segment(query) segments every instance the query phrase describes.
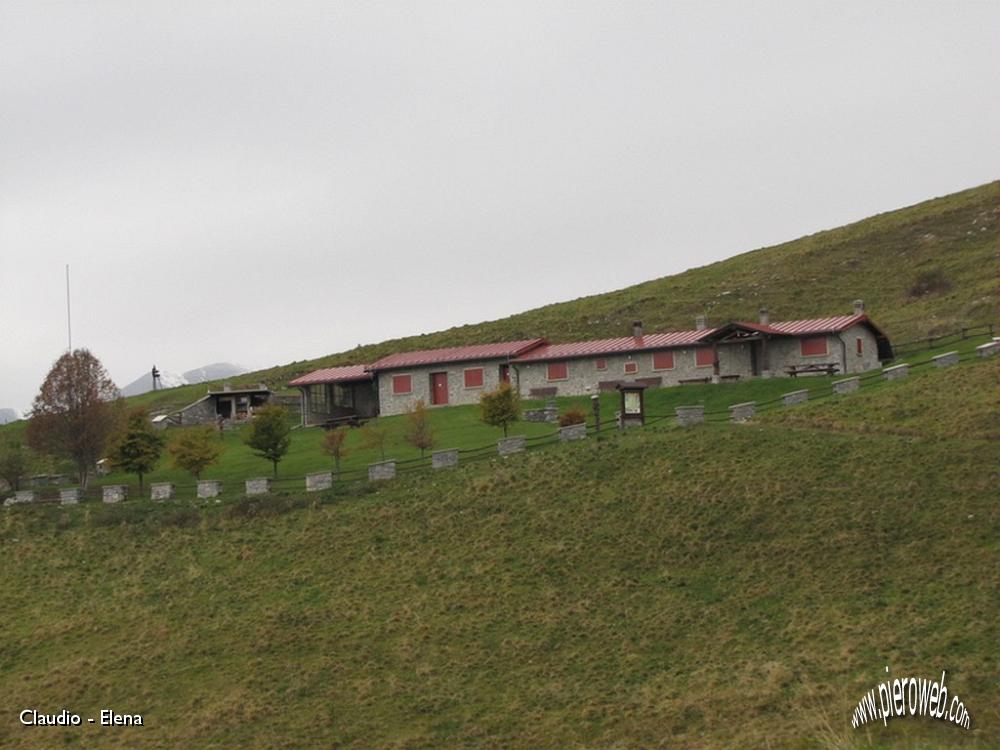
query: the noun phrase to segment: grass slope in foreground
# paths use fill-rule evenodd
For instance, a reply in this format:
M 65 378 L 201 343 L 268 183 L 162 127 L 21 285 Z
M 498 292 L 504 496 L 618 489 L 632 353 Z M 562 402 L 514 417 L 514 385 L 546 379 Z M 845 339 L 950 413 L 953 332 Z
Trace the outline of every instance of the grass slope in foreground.
M 894 409 L 897 393 L 936 393 L 902 435 L 853 431 L 848 402 L 807 407 L 817 425 L 835 412 L 839 432 L 811 428 L 808 422 L 707 425 L 688 430 L 650 428 L 372 488 L 365 485 L 317 500 L 291 496 L 196 507 L 186 504 L 17 508 L 0 515 L 2 638 L 0 642 L 0 693 L 7 708 L 0 729 L 2 747 L 485 748 L 814 747 L 993 747 L 1000 746 L 998 660 L 1000 633 L 999 507 L 1000 441 L 936 432 L 967 400 L 966 377 L 984 388 L 996 374 L 995 362 L 981 362 L 923 376 L 864 395 L 868 415 Z M 964 700 L 974 720 L 971 732 L 928 719 L 903 719 L 852 732 L 850 714 L 859 697 L 882 678 L 887 664 L 895 676 L 948 674 L 948 688 Z M 145 715 L 143 729 L 26 729 L 16 724 L 16 707 L 91 714 L 106 707 Z

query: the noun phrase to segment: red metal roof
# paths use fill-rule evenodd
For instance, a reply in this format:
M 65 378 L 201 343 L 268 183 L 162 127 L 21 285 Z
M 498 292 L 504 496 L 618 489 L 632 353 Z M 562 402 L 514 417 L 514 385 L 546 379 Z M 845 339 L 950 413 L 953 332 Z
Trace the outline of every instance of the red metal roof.
M 318 384 L 371 380 L 373 376 L 367 369 L 367 365 L 351 365 L 331 368 L 320 369 L 299 377 L 289 382 L 288 386 L 302 386 Z
M 418 351 L 391 354 L 369 365 L 367 369 L 371 372 L 419 366 L 463 361 L 512 358 L 544 344 L 545 339 L 535 339 Z
M 853 314 L 825 318 L 785 321 L 772 323 L 768 326 L 761 326 L 757 324 L 745 324 L 754 326 L 761 330 L 771 333 L 787 335 L 807 335 L 836 332 L 844 330 L 856 324 L 869 322 L 866 314 Z
M 514 363 L 521 363 L 574 358 L 660 349 L 695 345 L 703 338 L 712 333 L 715 329 L 685 331 L 649 334 L 639 337 L 625 337 L 559 344 L 550 344 L 536 348 L 518 357 Z

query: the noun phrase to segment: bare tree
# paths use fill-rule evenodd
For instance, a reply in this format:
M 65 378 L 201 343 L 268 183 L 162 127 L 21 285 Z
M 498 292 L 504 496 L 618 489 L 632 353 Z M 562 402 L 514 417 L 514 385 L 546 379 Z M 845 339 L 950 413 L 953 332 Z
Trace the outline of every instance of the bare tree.
M 117 427 L 121 414 L 122 399 L 119 391 L 98 359 L 86 349 L 78 349 L 61 356 L 52 367 L 34 401 L 27 430 L 28 443 L 34 450 L 73 461 L 81 487 L 86 487 L 91 470 L 102 455 Z

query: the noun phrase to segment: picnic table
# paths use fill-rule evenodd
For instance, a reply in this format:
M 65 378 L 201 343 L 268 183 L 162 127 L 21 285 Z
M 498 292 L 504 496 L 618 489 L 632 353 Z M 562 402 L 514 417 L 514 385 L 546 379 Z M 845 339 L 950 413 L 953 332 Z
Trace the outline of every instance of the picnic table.
M 802 374 L 820 374 L 833 375 L 840 369 L 837 363 L 807 363 L 802 364 L 786 366 L 785 370 L 788 375 L 792 377 L 796 377 Z

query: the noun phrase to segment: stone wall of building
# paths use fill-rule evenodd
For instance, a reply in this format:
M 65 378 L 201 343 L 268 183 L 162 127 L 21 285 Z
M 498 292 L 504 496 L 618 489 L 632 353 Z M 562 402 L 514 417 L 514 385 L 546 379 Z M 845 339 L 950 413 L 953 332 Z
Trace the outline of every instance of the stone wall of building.
M 428 408 L 432 408 L 431 387 L 431 374 L 445 372 L 448 376 L 448 405 L 478 404 L 482 392 L 496 389 L 500 382 L 500 367 L 506 360 L 492 360 L 461 362 L 442 365 L 425 366 L 379 372 L 377 377 L 379 410 L 381 415 L 386 416 L 401 414 L 410 411 L 418 400 L 423 400 Z M 412 392 L 408 394 L 393 394 L 392 384 L 394 375 L 410 375 Z M 483 383 L 481 387 L 465 388 L 464 370 L 483 368 Z M 510 375 L 513 379 L 513 367 Z
M 827 353 L 819 355 L 802 355 L 801 350 L 802 337 L 775 338 L 768 340 L 768 356 L 771 374 L 776 377 L 788 376 L 785 367 L 815 363 L 832 363 L 837 365 L 839 374 L 849 374 L 865 372 L 880 367 L 875 335 L 865 325 L 856 325 L 839 334 L 831 334 L 824 337 L 827 343 Z M 857 341 L 860 337 L 862 342 L 861 354 L 857 354 Z
M 653 351 L 565 360 L 567 367 L 567 380 L 548 381 L 547 361 L 516 364 L 516 381 L 522 398 L 530 398 L 533 389 L 556 388 L 556 395 L 560 396 L 593 394 L 599 392 L 599 383 L 607 381 L 631 381 L 652 378 L 661 378 L 663 387 L 677 385 L 684 380 L 711 379 L 714 370 L 712 364 L 697 366 L 695 346 L 668 350 L 673 352 L 673 367 L 669 369 L 653 369 Z M 720 376 L 750 377 L 752 373 L 750 347 L 748 343 L 718 345 Z M 630 373 L 625 371 L 626 363 L 634 363 L 637 371 Z M 597 364 L 600 359 L 606 363 L 606 370 L 597 370 Z

